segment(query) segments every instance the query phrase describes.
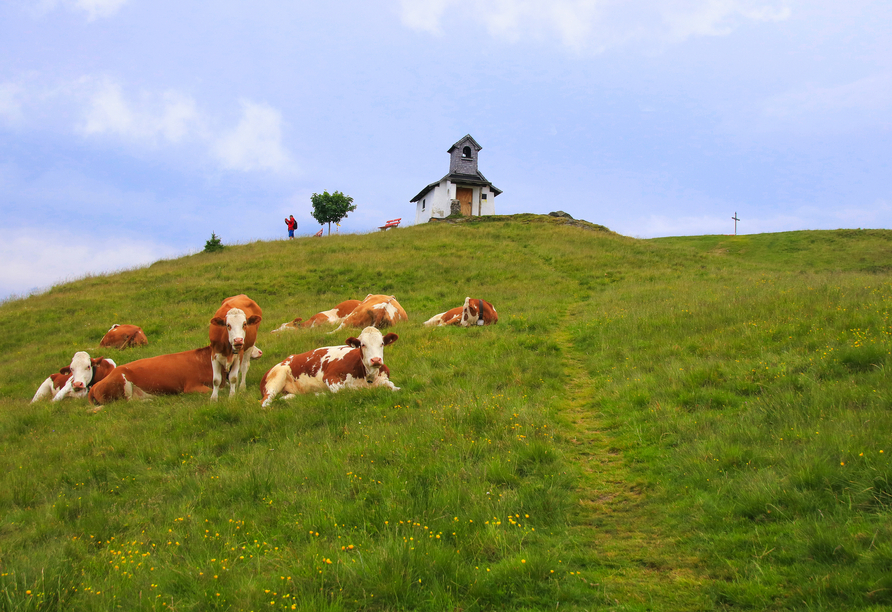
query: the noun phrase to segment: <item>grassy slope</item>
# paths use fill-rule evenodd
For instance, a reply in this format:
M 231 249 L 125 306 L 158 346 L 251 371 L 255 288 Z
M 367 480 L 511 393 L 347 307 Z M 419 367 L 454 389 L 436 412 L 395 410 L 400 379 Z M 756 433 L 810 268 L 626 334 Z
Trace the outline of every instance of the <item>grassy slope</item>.
M 60 286 L 43 295 L 0 305 L 1 349 L 12 358 L 0 374 L 0 443 L 5 469 L 0 495 L 0 609 L 291 609 L 580 609 L 869 609 L 892 605 L 892 553 L 889 412 L 889 231 L 846 231 L 640 240 L 527 215 L 401 229 L 379 234 L 250 244 Z M 42 379 L 78 350 L 91 350 L 114 321 L 141 324 L 151 345 L 112 356 L 119 362 L 203 345 L 209 317 L 223 296 L 246 292 L 265 308 L 262 330 L 367 293 L 394 293 L 411 317 L 386 355 L 400 393 L 381 391 L 301 398 L 261 412 L 257 384 L 263 372 L 287 354 L 344 341 L 317 330 L 259 336 L 265 355 L 250 371 L 248 396 L 210 406 L 204 397 L 163 398 L 144 405 L 115 405 L 90 418 L 79 403 L 31 407 L 26 403 Z M 420 322 L 461 302 L 465 295 L 488 298 L 501 312 L 498 326 L 484 329 L 424 329 Z

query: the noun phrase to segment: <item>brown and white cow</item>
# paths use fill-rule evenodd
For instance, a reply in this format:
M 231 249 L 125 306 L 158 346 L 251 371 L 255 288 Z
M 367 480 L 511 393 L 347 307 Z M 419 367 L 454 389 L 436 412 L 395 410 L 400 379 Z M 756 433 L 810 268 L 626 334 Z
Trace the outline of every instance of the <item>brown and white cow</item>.
M 381 329 L 395 324 L 400 321 L 409 321 L 406 312 L 393 296 L 369 294 L 341 323 L 332 333 L 339 331 L 345 327 L 363 328 L 371 326 Z
M 90 389 L 89 396 L 91 403 L 99 406 L 116 400 L 149 399 L 154 396 L 187 393 L 210 393 L 214 378 L 211 356 L 212 346 L 197 349 L 137 360 L 114 368 L 105 378 Z M 250 359 L 260 358 L 262 352 L 257 346 L 251 348 Z
M 113 360 L 100 357 L 91 359 L 88 353 L 81 351 L 75 353 L 69 366 L 61 368 L 58 373 L 51 374 L 40 386 L 32 399 L 31 403 L 43 400 L 61 401 L 67 397 L 78 399 L 87 397 L 88 389 L 102 380 L 117 367 Z
M 125 324 L 124 325 L 114 324 L 105 335 L 100 342 L 101 347 L 117 348 L 122 350 L 133 346 L 143 346 L 148 344 L 148 340 L 145 334 L 141 328 L 135 325 Z
M 326 324 L 336 325 L 342 322 L 360 303 L 360 301 L 351 299 L 343 302 L 334 308 L 329 310 L 317 313 L 305 321 L 299 317 L 290 322 L 284 324 L 270 333 L 276 333 L 281 331 L 290 330 L 301 328 L 310 328 Z
M 434 326 L 457 325 L 465 327 L 496 324 L 498 320 L 498 315 L 493 305 L 484 300 L 466 297 L 463 306 L 454 308 L 446 312 L 436 315 L 424 323 L 425 326 Z
M 438 326 L 457 325 L 461 322 L 463 313 L 463 307 L 459 306 L 451 309 L 443 313 L 438 314 L 432 317 L 424 323 L 424 326 Z
M 230 398 L 235 394 L 237 383 L 241 390 L 245 390 L 247 373 L 250 365 L 250 359 L 244 358 L 245 352 L 249 354 L 256 340 L 259 324 L 262 319 L 262 311 L 255 301 L 242 294 L 224 299 L 221 306 L 210 321 L 209 336 L 211 351 L 211 362 L 213 369 L 213 384 L 211 401 L 217 400 L 219 387 L 222 381 L 224 371 L 228 371 L 228 379 L 230 386 Z
M 334 393 L 344 389 L 367 388 L 383 386 L 395 391 L 400 390 L 389 379 L 389 370 L 384 363 L 383 348 L 399 339 L 396 333 L 388 333 L 385 337 L 376 327 L 365 327 L 359 337 L 348 337 L 345 345 L 319 348 L 305 353 L 290 356 L 269 370 L 261 380 L 262 406 L 267 408 L 273 400 L 282 393 L 282 399 L 291 399 L 296 394 L 329 390 Z
M 466 327 L 474 326 L 491 325 L 497 323 L 498 319 L 498 315 L 492 304 L 482 299 L 474 299 L 466 297 L 463 307 L 462 317 L 459 325 Z

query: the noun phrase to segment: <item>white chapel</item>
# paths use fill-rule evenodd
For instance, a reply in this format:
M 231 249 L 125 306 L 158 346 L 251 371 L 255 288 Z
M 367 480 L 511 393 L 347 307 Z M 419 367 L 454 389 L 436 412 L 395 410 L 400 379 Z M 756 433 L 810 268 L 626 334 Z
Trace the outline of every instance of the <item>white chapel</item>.
M 447 151 L 450 155 L 449 173 L 441 179 L 426 186 L 410 201 L 416 204 L 416 224 L 428 222 L 432 218 L 441 218 L 458 213 L 467 216 L 495 215 L 494 198 L 503 192 L 490 183 L 478 170 L 478 155 L 482 147 L 468 134 L 451 146 Z

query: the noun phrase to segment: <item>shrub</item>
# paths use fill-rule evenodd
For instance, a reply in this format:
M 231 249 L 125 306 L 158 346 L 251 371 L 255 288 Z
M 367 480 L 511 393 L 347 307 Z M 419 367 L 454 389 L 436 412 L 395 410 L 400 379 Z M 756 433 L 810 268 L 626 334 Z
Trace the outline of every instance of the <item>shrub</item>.
M 212 232 L 212 236 L 206 243 L 204 248 L 204 252 L 215 252 L 222 251 L 225 247 L 222 242 L 222 241 L 216 234 Z

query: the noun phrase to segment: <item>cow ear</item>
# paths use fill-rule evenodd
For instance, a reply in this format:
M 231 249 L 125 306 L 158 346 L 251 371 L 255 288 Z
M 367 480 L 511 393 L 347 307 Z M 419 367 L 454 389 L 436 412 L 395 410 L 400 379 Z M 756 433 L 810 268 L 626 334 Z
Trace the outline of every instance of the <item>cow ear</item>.
M 300 317 L 295 317 L 297 318 L 293 319 L 292 323 L 296 324 L 301 322 L 303 319 Z
M 224 319 L 220 317 L 215 317 L 210 320 L 210 324 L 212 325 L 221 326 L 226 326 L 226 323 Z
M 361 343 L 359 339 L 355 337 L 348 337 L 345 342 L 346 344 L 355 348 L 359 348 L 361 345 Z
M 64 375 L 68 375 L 72 373 L 70 366 L 66 366 L 62 368 L 61 368 L 59 372 Z
M 102 361 L 103 361 L 104 357 L 99 357 L 91 359 L 92 366 L 94 367 L 98 367 Z
M 392 332 L 385 335 L 383 339 L 385 346 L 389 345 L 397 341 L 399 336 L 395 333 Z
M 259 315 L 253 315 L 247 319 L 247 324 L 250 325 L 254 325 L 258 324 L 262 321 L 262 317 Z

